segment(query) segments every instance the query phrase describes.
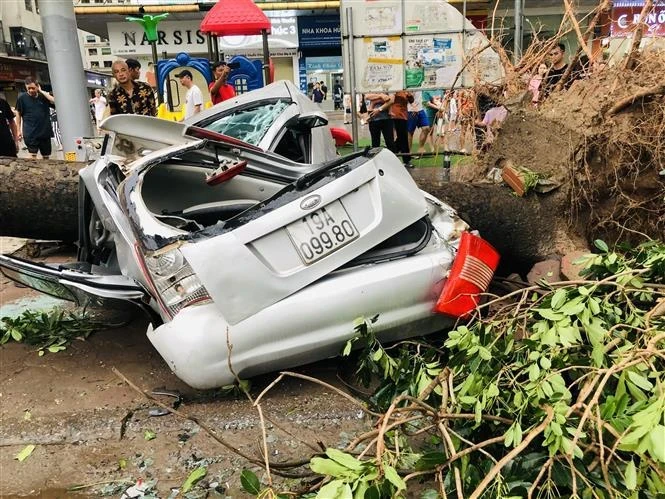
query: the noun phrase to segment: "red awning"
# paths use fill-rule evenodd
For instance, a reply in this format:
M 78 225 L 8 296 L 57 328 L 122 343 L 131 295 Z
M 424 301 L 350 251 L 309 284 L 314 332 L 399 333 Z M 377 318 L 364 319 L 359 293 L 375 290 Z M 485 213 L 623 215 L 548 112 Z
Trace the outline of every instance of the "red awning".
M 252 0 L 219 0 L 206 15 L 200 26 L 201 32 L 212 33 L 218 36 L 243 35 L 254 35 L 261 34 L 263 29 L 270 33 L 271 25 L 270 21 L 260 8 L 255 5 Z

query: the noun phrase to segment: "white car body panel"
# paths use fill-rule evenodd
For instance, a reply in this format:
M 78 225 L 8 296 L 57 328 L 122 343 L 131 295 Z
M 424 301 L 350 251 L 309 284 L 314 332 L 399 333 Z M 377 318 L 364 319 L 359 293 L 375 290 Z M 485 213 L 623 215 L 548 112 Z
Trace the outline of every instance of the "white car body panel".
M 356 269 L 340 271 L 260 311 L 254 315 L 234 325 L 229 324 L 215 304 L 197 305 L 183 309 L 169 322 L 155 329 L 150 326 L 147 333 L 149 339 L 177 376 L 195 388 L 211 388 L 232 383 L 234 378 L 229 367 L 227 340 L 232 346 L 231 364 L 235 372 L 243 378 L 264 372 L 302 364 L 339 354 L 344 343 L 354 335 L 354 319 L 363 316 L 368 317 L 378 314 L 378 320 L 373 326 L 379 338 L 385 341 L 430 333 L 451 324 L 454 320 L 431 312 L 442 287 L 446 271 L 452 263 L 452 252 L 442 243 L 437 251 Z
M 315 191 L 322 199 L 318 209 L 340 198 L 360 233 L 359 238 L 313 264 L 305 265 L 301 260 L 283 227 L 309 213 L 300 206 L 301 197 L 230 232 L 193 244 L 184 244 L 180 249 L 230 324 L 234 324 L 293 293 L 324 276 L 426 215 L 427 209 L 425 201 L 401 164 L 391 152 L 383 151 L 370 161 Z M 383 176 L 378 173 L 378 169 L 383 169 Z M 366 209 L 370 205 L 373 212 Z

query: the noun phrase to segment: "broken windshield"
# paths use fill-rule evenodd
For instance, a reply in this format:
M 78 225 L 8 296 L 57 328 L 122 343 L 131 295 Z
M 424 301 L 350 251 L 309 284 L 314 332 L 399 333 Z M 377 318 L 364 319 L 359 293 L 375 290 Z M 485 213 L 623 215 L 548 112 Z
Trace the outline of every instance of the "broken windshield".
M 258 145 L 270 127 L 289 105 L 288 101 L 279 100 L 274 102 L 264 102 L 252 107 L 241 109 L 212 121 L 202 127 L 222 134 L 236 138 L 253 145 Z

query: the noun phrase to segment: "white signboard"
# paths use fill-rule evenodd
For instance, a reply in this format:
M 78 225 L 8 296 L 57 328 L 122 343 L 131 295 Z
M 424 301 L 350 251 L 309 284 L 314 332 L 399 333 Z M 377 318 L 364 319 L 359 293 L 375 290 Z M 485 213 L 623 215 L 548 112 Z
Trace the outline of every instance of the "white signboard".
M 298 47 L 298 29 L 296 16 L 289 17 L 274 17 L 270 18 L 271 24 L 271 33 L 268 38 L 269 46 L 271 53 L 275 50 L 293 49 L 294 54 Z M 219 47 L 222 52 L 244 53 L 250 50 L 262 52 L 263 42 L 261 35 L 242 35 L 238 36 L 227 36 L 219 38 Z
M 360 77 L 359 85 L 364 88 L 385 92 L 397 88 L 403 88 L 404 62 L 402 54 L 402 46 L 400 37 L 375 37 L 371 38 L 358 39 L 355 45 L 359 63 L 358 67 L 363 69 L 356 74 Z
M 342 0 L 341 6 L 344 62 L 348 67 L 350 38 L 347 27 L 347 9 L 351 10 L 353 18 L 353 42 L 355 66 L 356 91 L 365 93 L 375 91 L 387 92 L 405 89 L 438 89 L 473 85 L 477 81 L 496 82 L 502 78 L 503 70 L 498 55 L 489 47 L 475 57 L 480 48 L 487 45 L 487 37 L 481 32 L 452 5 L 445 0 Z M 458 76 L 467 59 L 475 56 L 463 73 Z
M 172 55 L 182 52 L 199 55 L 207 53 L 207 36 L 199 31 L 200 21 L 162 21 L 158 26 L 158 36 L 157 49 L 160 56 L 163 50 Z M 125 22 L 114 22 L 107 24 L 112 55 L 151 55 L 151 47 L 144 34 L 144 29 L 137 23 L 129 21 Z
M 180 52 L 185 52 L 191 55 L 203 55 L 208 53 L 207 36 L 199 30 L 200 20 L 190 21 L 162 21 L 158 26 L 158 35 L 157 50 L 160 57 L 163 50 L 172 56 Z M 112 55 L 126 56 L 151 55 L 151 47 L 146 38 L 142 27 L 133 21 L 107 23 Z M 271 53 L 275 50 L 291 55 L 297 51 L 298 45 L 298 37 L 297 20 L 296 16 L 271 18 L 271 34 L 268 38 L 269 46 Z M 232 36 L 219 38 L 219 47 L 221 52 L 245 55 L 249 52 L 262 54 L 262 38 L 259 34 L 254 36 Z

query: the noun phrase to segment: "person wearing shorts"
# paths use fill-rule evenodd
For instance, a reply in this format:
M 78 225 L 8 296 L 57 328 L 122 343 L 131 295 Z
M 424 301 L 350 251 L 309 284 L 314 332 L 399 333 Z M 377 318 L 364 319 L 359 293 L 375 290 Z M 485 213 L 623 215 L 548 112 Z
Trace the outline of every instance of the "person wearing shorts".
M 426 112 L 423 108 L 422 96 L 422 92 L 413 92 L 414 101 L 408 104 L 408 117 L 407 126 L 409 141 L 409 150 L 412 150 L 413 138 L 414 134 L 417 128 L 421 129 L 418 152 L 422 154 L 425 150 L 425 142 L 430 132 L 430 128 L 431 124 Z
M 43 90 L 33 78 L 29 77 L 25 79 L 26 92 L 20 95 L 16 103 L 17 121 L 17 126 L 19 133 L 19 139 L 23 139 L 26 146 L 33 159 L 37 157 L 37 152 L 41 153 L 42 157 L 46 159 L 50 156 L 52 151 L 51 138 L 53 134 L 50 115 L 50 110 L 54 105 L 54 98 Z

